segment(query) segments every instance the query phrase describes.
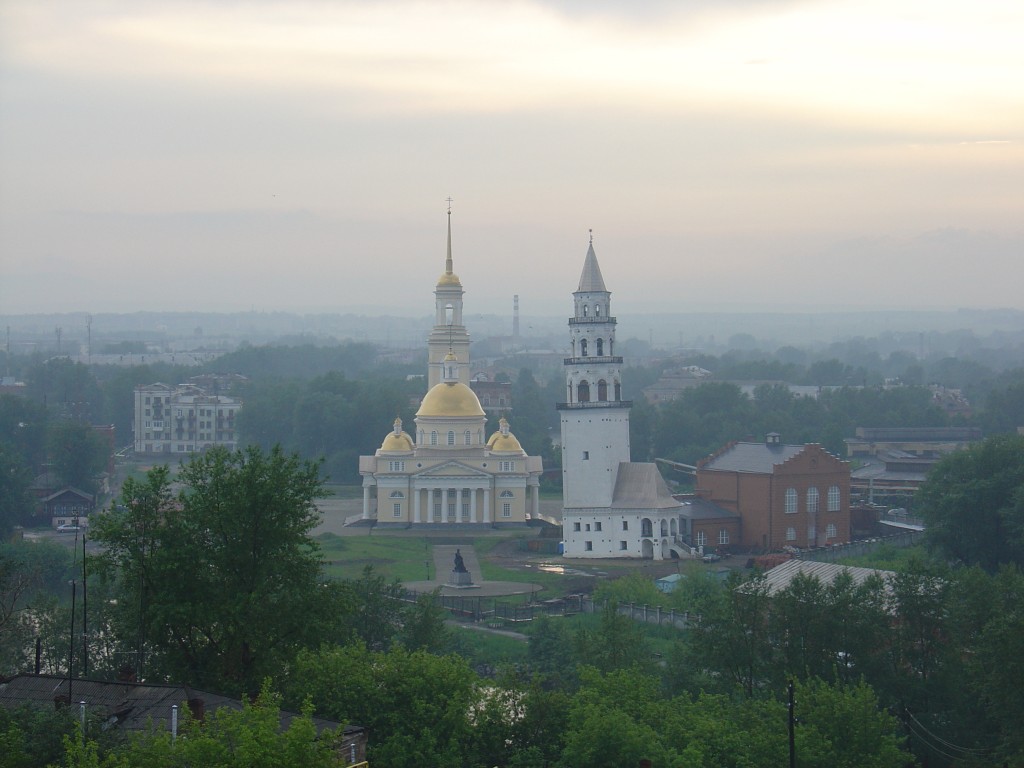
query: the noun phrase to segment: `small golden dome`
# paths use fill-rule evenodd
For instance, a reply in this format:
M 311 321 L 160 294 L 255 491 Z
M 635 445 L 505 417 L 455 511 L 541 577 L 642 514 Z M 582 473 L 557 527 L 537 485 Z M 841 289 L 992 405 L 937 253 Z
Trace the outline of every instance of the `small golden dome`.
M 495 432 L 488 441 L 488 448 L 493 452 L 511 452 L 522 453 L 524 452 L 517 438 L 512 434 L 504 435 L 500 432 Z
M 523 449 L 518 441 L 510 431 L 508 421 L 502 416 L 499 421 L 499 430 L 493 434 L 488 441 L 487 446 L 493 452 L 513 452 L 524 453 Z
M 396 435 L 392 432 L 386 436 L 379 450 L 387 452 L 409 452 L 414 450 L 413 440 L 409 434 L 402 432 Z
M 430 389 L 424 398 L 416 415 L 418 417 L 462 417 L 475 416 L 484 417 L 485 414 L 475 393 L 466 385 L 460 382 L 442 382 Z
M 437 286 L 445 286 L 452 285 L 461 287 L 461 282 L 459 278 L 455 273 L 446 272 L 441 275 L 437 283 Z

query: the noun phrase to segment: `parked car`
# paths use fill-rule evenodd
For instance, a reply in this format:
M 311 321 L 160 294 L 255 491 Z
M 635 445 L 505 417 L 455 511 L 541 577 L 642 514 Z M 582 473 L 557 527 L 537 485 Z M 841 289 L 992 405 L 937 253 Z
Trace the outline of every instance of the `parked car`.
M 57 531 L 62 532 L 76 532 L 81 530 L 80 525 L 68 523 L 57 526 Z

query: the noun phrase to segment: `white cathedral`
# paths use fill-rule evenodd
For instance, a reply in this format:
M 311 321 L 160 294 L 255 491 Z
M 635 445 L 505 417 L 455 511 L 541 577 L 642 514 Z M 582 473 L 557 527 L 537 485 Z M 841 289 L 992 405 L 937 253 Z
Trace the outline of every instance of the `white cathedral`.
M 539 480 L 542 473 L 541 457 L 527 456 L 503 417 L 497 430 L 487 437 L 485 412 L 470 385 L 469 353 L 470 338 L 463 322 L 463 286 L 453 270 L 451 235 L 451 213 L 449 209 L 445 270 L 435 288 L 435 323 L 428 339 L 428 389 L 415 416 L 415 438 L 404 430 L 399 418 L 374 455 L 360 457 L 359 471 L 363 479 L 363 519 L 373 519 L 371 492 L 376 489 L 376 523 L 383 526 L 470 525 L 492 526 L 521 525 L 539 513 Z
M 571 356 L 564 360 L 568 400 L 559 404 L 561 428 L 564 556 L 578 558 L 642 558 L 659 560 L 670 557 L 670 549 L 682 523 L 680 515 L 685 506 L 673 498 L 655 464 L 630 462 L 629 414 L 632 403 L 621 399 L 622 357 L 614 355 L 616 319 L 611 313 L 610 296 L 603 279 L 591 238 L 578 288 L 574 293 L 574 316 L 569 319 Z

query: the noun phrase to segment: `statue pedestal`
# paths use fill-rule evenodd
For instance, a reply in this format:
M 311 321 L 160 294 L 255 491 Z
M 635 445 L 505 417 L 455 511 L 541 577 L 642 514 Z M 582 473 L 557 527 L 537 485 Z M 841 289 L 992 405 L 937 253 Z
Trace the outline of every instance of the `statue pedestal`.
M 470 572 L 463 571 L 461 572 L 452 570 L 448 579 L 447 585 L 457 587 L 470 587 L 474 586 Z

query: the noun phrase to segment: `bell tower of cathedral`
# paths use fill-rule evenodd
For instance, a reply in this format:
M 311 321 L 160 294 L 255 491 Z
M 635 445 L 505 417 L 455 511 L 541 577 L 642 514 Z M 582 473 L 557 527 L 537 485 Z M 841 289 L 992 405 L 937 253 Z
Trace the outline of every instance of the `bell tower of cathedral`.
M 444 370 L 444 360 L 449 353 L 453 353 L 458 363 L 458 381 L 468 385 L 470 380 L 469 357 L 470 338 L 463 322 L 463 298 L 464 292 L 460 279 L 453 271 L 451 228 L 451 198 L 448 199 L 447 255 L 444 272 L 438 280 L 435 290 L 435 323 L 428 339 L 428 390 L 445 379 Z
M 560 412 L 563 478 L 563 505 L 566 510 L 595 510 L 610 507 L 620 463 L 630 461 L 629 426 L 630 402 L 621 400 L 621 379 L 622 357 L 615 355 L 616 318 L 610 312 L 610 294 L 605 285 L 593 246 L 592 235 L 578 287 L 574 294 L 574 316 L 569 319 L 571 356 L 564 360 L 566 380 L 566 401 L 556 406 Z

